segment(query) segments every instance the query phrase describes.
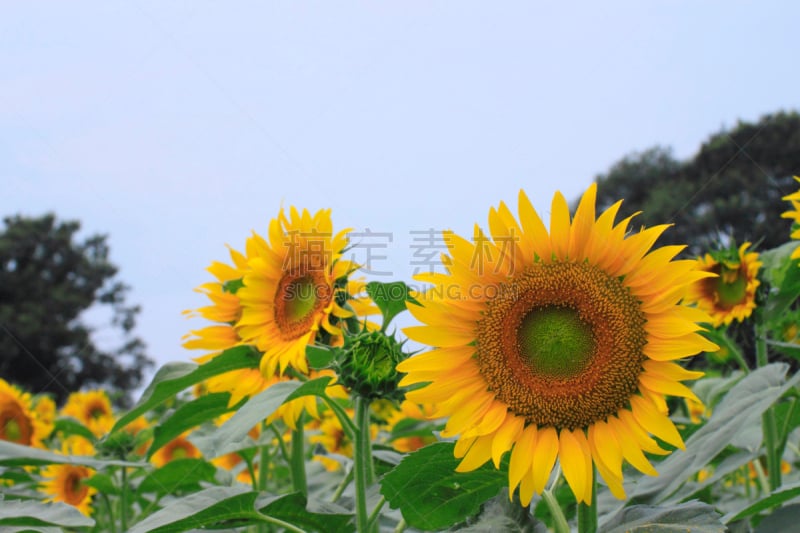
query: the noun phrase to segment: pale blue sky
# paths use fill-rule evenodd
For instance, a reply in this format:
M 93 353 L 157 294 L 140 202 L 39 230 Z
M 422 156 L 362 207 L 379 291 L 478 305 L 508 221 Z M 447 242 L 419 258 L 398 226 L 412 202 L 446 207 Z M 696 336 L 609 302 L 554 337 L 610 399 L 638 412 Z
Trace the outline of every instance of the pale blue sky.
M 203 322 L 185 320 L 180 311 L 205 303 L 192 289 L 209 278 L 203 269 L 214 259 L 226 259 L 225 242 L 240 248 L 251 229 L 262 231 L 281 205 L 334 208 L 334 226 L 393 233 L 386 261 L 376 266 L 408 281 L 412 270 L 409 232 L 431 228 L 469 232 L 473 222 L 485 223 L 488 208 L 503 199 L 514 204 L 518 189 L 525 188 L 537 208 L 545 213 L 556 188 L 573 200 L 598 173 L 627 153 L 660 144 L 673 146 L 678 157 L 689 157 L 710 132 L 781 109 L 800 109 L 797 26 L 800 2 L 680 2 L 232 2 L 151 0 L 87 2 L 6 2 L 0 10 L 0 215 L 54 213 L 82 221 L 85 231 L 107 233 L 120 278 L 134 287 L 129 300 L 144 306 L 137 331 L 159 363 L 193 356 L 180 347 L 180 337 Z

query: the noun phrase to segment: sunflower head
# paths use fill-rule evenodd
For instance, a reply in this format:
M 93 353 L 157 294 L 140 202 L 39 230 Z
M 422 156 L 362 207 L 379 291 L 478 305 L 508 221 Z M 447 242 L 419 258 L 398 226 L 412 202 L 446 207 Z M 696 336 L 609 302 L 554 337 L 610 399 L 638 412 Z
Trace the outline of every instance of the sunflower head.
M 730 325 L 734 320 L 741 322 L 751 315 L 756 306 L 756 290 L 760 284 L 758 273 L 762 264 L 757 253 L 747 251 L 751 243 L 747 242 L 737 248 L 733 247 L 708 254 L 697 259 L 697 269 L 714 275 L 695 284 L 688 293 L 686 299 L 686 303 L 694 303 L 711 317 L 713 326 Z
M 152 463 L 157 467 L 161 467 L 173 460 L 188 458 L 201 458 L 201 453 L 187 438 L 187 432 L 172 440 L 155 452 L 151 458 Z
M 791 238 L 796 240 L 800 238 L 800 189 L 791 194 L 783 197 L 783 200 L 789 201 L 792 205 L 792 209 L 781 214 L 783 218 L 787 218 L 792 220 L 792 227 Z M 792 259 L 800 259 L 800 245 L 794 251 L 791 256 Z M 793 178 L 800 183 L 800 177 L 796 176 Z
M 379 331 L 370 332 L 366 331 L 353 337 L 346 337 L 344 346 L 336 362 L 338 376 L 343 385 L 362 397 L 372 399 L 402 399 L 404 393 L 397 387 L 401 377 L 396 369 L 396 365 L 405 358 L 401 343 L 391 336 Z
M 45 467 L 42 473 L 44 480 L 42 487 L 42 491 L 51 497 L 46 501 L 64 502 L 75 507 L 88 516 L 92 513 L 91 504 L 92 496 L 96 493 L 96 489 L 83 482 L 88 479 L 94 474 L 94 470 L 85 466 L 70 464 L 53 464 Z M 73 456 L 82 455 L 86 456 L 93 455 L 95 450 L 90 442 L 82 437 L 73 436 L 66 439 L 62 444 L 61 454 Z
M 110 431 L 114 424 L 114 416 L 110 400 L 107 394 L 104 390 L 92 390 L 84 392 L 77 392 L 70 394 L 62 410 L 63 415 L 74 417 L 92 431 L 95 435 L 99 437 L 104 435 Z
M 458 471 L 470 471 L 490 460 L 499 468 L 503 455 L 511 449 L 508 474 L 510 495 L 520 486 L 520 502 L 528 506 L 533 494 L 542 492 L 557 460 L 578 502 L 591 502 L 595 467 L 616 497 L 624 498 L 622 464 L 624 459 L 646 474 L 657 474 L 642 452 L 666 453 L 650 435 L 681 448 L 683 441 L 666 413 L 665 394 L 696 398 L 681 381 L 699 377 L 703 373 L 686 371 L 672 361 L 717 348 L 698 333 L 709 316 L 680 302 L 692 284 L 713 274 L 696 270 L 694 261 L 673 261 L 683 246 L 652 247 L 668 225 L 629 232 L 629 218 L 615 223 L 620 201 L 596 217 L 594 184 L 584 194 L 572 218 L 565 198 L 558 192 L 553 199 L 549 232 L 524 193 L 519 194 L 519 218 L 503 203 L 489 212 L 489 235 L 476 227 L 472 241 L 445 232 L 447 272 L 416 276 L 432 287 L 418 298 L 422 306 L 408 305 L 409 311 L 423 324 L 404 329 L 410 339 L 431 345 L 434 349 L 401 362 L 396 369 L 407 374 L 400 385 L 424 384 L 406 395 L 412 402 L 437 405 L 432 417 L 448 417 L 442 436 L 458 437 L 454 454 L 462 459 Z
M 30 394 L 24 392 L 0 378 L 0 439 L 28 446 L 43 447 L 42 440 L 48 436 L 52 429 L 52 420 L 46 418 L 46 412 L 41 417 L 33 407 Z
M 241 304 L 241 316 L 236 324 L 236 331 L 243 343 L 253 344 L 262 352 L 261 369 L 265 377 L 283 373 L 289 365 L 303 373 L 309 373 L 305 353 L 306 346 L 319 337 L 323 343 L 343 333 L 340 326 L 342 320 L 354 315 L 344 304 L 347 299 L 345 292 L 348 276 L 357 267 L 342 257 L 347 243 L 347 230 L 334 233 L 329 210 L 320 210 L 312 215 L 308 210 L 299 211 L 292 206 L 287 214 L 282 208 L 277 217 L 270 222 L 267 240 L 255 233 L 246 242 L 247 269 L 236 292 Z

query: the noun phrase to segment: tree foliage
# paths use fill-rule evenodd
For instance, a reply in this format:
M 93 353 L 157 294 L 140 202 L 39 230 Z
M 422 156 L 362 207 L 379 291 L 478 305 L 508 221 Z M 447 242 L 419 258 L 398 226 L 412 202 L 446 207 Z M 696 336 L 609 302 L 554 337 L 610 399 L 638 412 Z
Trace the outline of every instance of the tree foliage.
M 126 393 L 139 385 L 145 370 L 154 363 L 145 355 L 143 342 L 132 335 L 139 307 L 126 305 L 125 299 L 129 287 L 116 279 L 117 267 L 109 261 L 109 248 L 104 235 L 92 235 L 80 243 L 74 238 L 81 225 L 76 221 L 57 221 L 53 214 L 36 218 L 17 216 L 4 218 L 5 230 L 0 235 L 0 376 L 33 392 L 52 392 L 58 401 L 63 401 L 69 393 L 84 387 L 109 386 Z M 118 332 L 121 345 L 110 350 L 97 347 L 92 338 L 92 328 L 83 322 L 85 311 L 96 304 L 111 312 L 110 327 Z
M 713 248 L 716 243 L 733 239 L 740 244 L 746 241 L 758 243 L 760 249 L 772 248 L 786 241 L 790 224 L 779 216 L 789 207 L 782 197 L 796 190 L 798 185 L 791 176 L 800 174 L 800 114 L 781 112 L 762 117 L 757 123 L 739 122 L 735 128 L 711 135 L 693 158 L 683 162 L 674 158 L 669 148 L 658 147 L 629 155 L 613 165 L 607 173 L 598 176 L 598 207 L 606 208 L 619 199 L 625 198 L 619 215 L 626 217 L 638 211 L 642 212 L 634 221 L 639 224 L 650 226 L 667 222 L 675 226 L 663 236 L 658 244 L 689 244 L 688 254 L 697 255 Z

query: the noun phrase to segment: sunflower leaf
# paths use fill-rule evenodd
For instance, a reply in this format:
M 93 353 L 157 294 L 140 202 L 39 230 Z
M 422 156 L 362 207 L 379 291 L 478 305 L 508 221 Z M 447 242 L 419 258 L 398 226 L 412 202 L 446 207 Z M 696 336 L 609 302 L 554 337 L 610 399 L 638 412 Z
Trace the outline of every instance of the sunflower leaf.
M 724 516 L 721 520 L 726 524 L 740 520 L 777 506 L 800 495 L 800 483 L 788 485 L 784 485 L 769 495 L 757 501 L 746 506 L 738 511 L 730 513 Z
M 113 466 L 124 466 L 136 468 L 147 467 L 148 463 L 128 461 L 96 459 L 90 456 L 70 455 L 61 455 L 50 451 L 17 444 L 8 441 L 0 440 L 0 465 L 31 465 L 64 464 L 83 465 L 97 469 L 101 469 Z
M 192 401 L 182 405 L 167 419 L 160 422 L 154 429 L 154 434 L 153 442 L 146 454 L 149 460 L 157 450 L 184 432 L 205 422 L 233 410 L 235 406 L 228 408 L 230 393 L 223 392 L 204 395 Z
M 507 475 L 488 464 L 471 472 L 459 473 L 454 470 L 460 461 L 454 457 L 454 442 L 439 442 L 423 448 L 405 457 L 399 465 L 385 475 L 381 483 L 381 492 L 393 508 L 399 508 L 405 520 L 410 526 L 425 530 L 437 530 L 457 524 L 478 513 L 483 503 L 496 496 L 507 483 Z
M 120 430 L 139 416 L 166 401 L 185 389 L 214 376 L 234 370 L 249 368 L 258 368 L 260 356 L 249 346 L 238 346 L 226 350 L 203 365 L 197 365 L 193 363 L 181 362 L 168 363 L 160 368 L 136 405 L 118 420 L 112 429 L 112 433 Z
M 417 300 L 412 296 L 410 288 L 402 281 L 387 283 L 372 281 L 367 284 L 366 289 L 369 296 L 379 308 L 382 314 L 383 318 L 382 330 L 385 331 L 389 324 L 395 316 L 406 309 L 406 302 L 418 304 Z
M 199 490 L 200 482 L 212 482 L 217 468 L 202 459 L 184 458 L 173 460 L 148 474 L 142 481 L 137 490 L 139 495 L 146 493 L 155 493 L 161 496 L 174 493 L 184 489 L 194 489 Z
M 308 345 L 306 348 L 306 355 L 310 367 L 316 369 L 323 369 L 329 367 L 337 355 L 337 350 L 329 347 L 317 345 Z
M 55 422 L 53 432 L 62 434 L 62 439 L 74 435 L 83 437 L 93 443 L 96 439 L 95 435 L 84 425 L 76 419 L 71 417 L 60 417 Z
M 13 530 L 12 526 L 23 526 L 19 531 L 50 531 L 46 526 L 59 526 L 63 528 L 90 527 L 96 524 L 94 520 L 84 515 L 74 507 L 61 502 L 53 503 L 47 503 L 31 500 L 6 500 L 0 494 L 0 526 L 3 531 Z
M 797 243 L 793 241 L 760 254 L 760 258 L 763 264 L 763 277 L 773 287 L 778 289 L 776 294 L 771 294 L 765 307 L 765 313 L 767 320 L 778 320 L 784 312 L 800 295 L 800 269 L 796 260 L 791 259 L 791 255 L 797 247 Z
M 715 533 L 727 531 L 713 507 L 707 504 L 697 501 L 692 501 L 677 505 L 662 507 L 635 505 L 621 509 L 608 523 L 602 525 L 602 530 L 610 533 L 647 532 L 674 533 L 690 531 L 694 533 Z

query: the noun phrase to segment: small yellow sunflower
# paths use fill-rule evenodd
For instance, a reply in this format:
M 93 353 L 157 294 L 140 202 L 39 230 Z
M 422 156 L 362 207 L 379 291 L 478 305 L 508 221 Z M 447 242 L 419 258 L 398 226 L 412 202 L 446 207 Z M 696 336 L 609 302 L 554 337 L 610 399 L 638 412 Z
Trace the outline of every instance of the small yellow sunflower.
M 799 190 L 791 194 L 783 197 L 783 200 L 790 201 L 792 205 L 792 210 L 782 213 L 781 217 L 792 219 L 793 223 L 793 230 L 790 237 L 795 240 L 800 239 L 800 190 Z M 791 256 L 792 259 L 800 259 L 800 245 L 794 251 Z M 800 177 L 795 176 L 794 179 L 800 183 Z
M 420 421 L 435 417 L 436 407 L 431 405 L 425 406 L 421 406 L 409 400 L 404 400 L 401 404 L 399 410 L 395 410 L 393 414 L 387 419 L 387 428 L 390 432 L 399 422 L 411 419 Z M 390 444 L 396 450 L 400 452 L 409 453 L 437 441 L 435 436 L 431 433 L 427 435 L 415 435 L 397 438 L 392 440 Z
M 490 238 L 477 228 L 472 242 L 445 231 L 447 273 L 420 274 L 416 279 L 434 284 L 409 310 L 423 325 L 404 329 L 409 338 L 435 348 L 399 363 L 397 370 L 408 374 L 400 384 L 428 383 L 406 395 L 412 402 L 437 405 L 436 417 L 448 417 L 443 437 L 458 436 L 454 454 L 462 459 L 457 471 L 472 471 L 491 459 L 498 468 L 503 454 L 511 449 L 508 475 L 510 496 L 520 485 L 520 501 L 528 506 L 534 493 L 542 492 L 558 457 L 565 478 L 579 503 L 593 500 L 593 464 L 616 497 L 624 498 L 622 466 L 623 458 L 645 474 L 658 474 L 642 452 L 666 453 L 650 435 L 679 448 L 685 446 L 677 430 L 663 410 L 665 394 L 697 398 L 681 381 L 699 377 L 703 373 L 687 371 L 672 361 L 717 348 L 698 333 L 707 316 L 699 310 L 679 304 L 689 285 L 711 274 L 694 270 L 694 261 L 672 261 L 684 247 L 678 245 L 650 250 L 667 225 L 628 233 L 629 218 L 614 224 L 620 201 L 595 218 L 596 185 L 585 192 L 572 219 L 565 198 L 558 192 L 553 199 L 549 233 L 524 192 L 519 194 L 519 222 L 503 202 L 489 213 Z
M 690 287 L 686 297 L 686 303 L 690 304 L 694 303 L 711 317 L 713 326 L 729 325 L 735 320 L 741 322 L 751 315 L 756 306 L 756 290 L 760 283 L 757 277 L 761 263 L 756 252 L 746 252 L 751 243 L 746 242 L 736 250 L 726 250 L 705 256 L 697 259 L 697 270 L 715 274 L 715 276 L 704 279 Z
M 269 241 L 254 233 L 246 243 L 248 269 L 236 294 L 240 299 L 242 310 L 236 329 L 243 342 L 254 345 L 262 352 L 261 369 L 264 376 L 272 376 L 278 371 L 281 375 L 289 365 L 307 375 L 308 367 L 305 352 L 308 344 L 313 343 L 318 333 L 334 336 L 343 334 L 337 321 L 354 315 L 352 311 L 344 307 L 347 277 L 356 267 L 342 256 L 348 241 L 347 230 L 334 234 L 329 209 L 318 210 L 314 215 L 305 209 L 301 212 L 291 206 L 288 217 L 282 208 L 277 217 L 269 223 Z
M 75 507 L 88 517 L 91 513 L 91 497 L 96 493 L 96 489 L 82 482 L 94 475 L 94 470 L 85 466 L 69 464 L 53 464 L 46 467 L 43 471 L 44 482 L 42 486 L 42 491 L 51 497 L 46 501 L 63 502 Z M 69 437 L 62 446 L 62 453 L 66 455 L 94 455 L 94 450 L 91 443 L 80 437 Z
M 42 440 L 52 431 L 52 424 L 38 416 L 33 408 L 30 394 L 22 391 L 0 378 L 0 439 L 28 446 L 43 447 Z
M 151 462 L 157 467 L 161 467 L 173 460 L 187 458 L 201 458 L 201 453 L 187 438 L 188 433 L 184 433 L 169 442 L 155 452 L 151 458 Z
M 91 390 L 84 392 L 79 392 L 71 393 L 62 409 L 62 415 L 73 417 L 86 426 L 94 435 L 101 437 L 110 431 L 113 426 L 115 421 L 110 400 L 106 392 L 102 390 Z

